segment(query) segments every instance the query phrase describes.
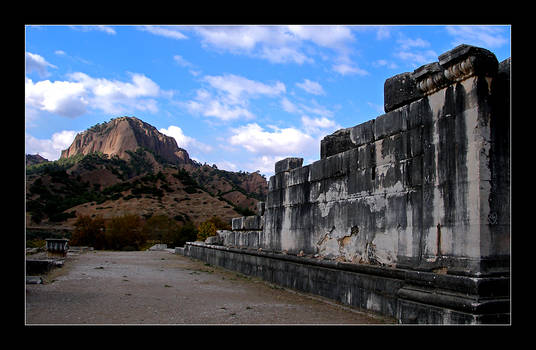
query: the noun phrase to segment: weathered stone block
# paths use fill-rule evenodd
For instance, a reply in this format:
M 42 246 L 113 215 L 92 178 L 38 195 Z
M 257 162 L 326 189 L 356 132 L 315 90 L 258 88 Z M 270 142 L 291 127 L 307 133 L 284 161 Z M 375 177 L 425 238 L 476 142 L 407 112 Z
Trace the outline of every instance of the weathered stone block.
M 287 181 L 286 185 L 291 186 L 304 183 L 309 181 L 309 166 L 304 166 L 297 168 L 293 169 L 288 172 Z
M 375 119 L 374 128 L 375 139 L 377 140 L 394 134 L 407 129 L 407 120 L 408 106 L 404 106 L 380 116 Z
M 375 137 L 374 132 L 374 119 L 353 127 L 339 130 L 332 134 L 325 137 L 321 142 L 321 159 L 323 159 L 358 147 L 365 144 L 373 141 Z
M 321 140 L 320 153 L 321 159 L 324 159 L 328 157 L 345 151 L 354 147 L 354 143 L 352 141 L 350 137 L 350 128 L 339 130 L 332 134 L 325 137 Z
M 241 230 L 243 227 L 243 223 L 244 217 L 238 217 L 236 218 L 232 218 L 232 230 Z
M 295 168 L 301 167 L 303 163 L 303 158 L 288 157 L 275 163 L 275 174 L 277 174 L 283 172 L 288 171 Z
M 407 104 L 422 97 L 422 93 L 417 88 L 416 82 L 411 72 L 405 72 L 387 79 L 384 84 L 384 108 L 385 112 L 389 112 L 399 107 Z

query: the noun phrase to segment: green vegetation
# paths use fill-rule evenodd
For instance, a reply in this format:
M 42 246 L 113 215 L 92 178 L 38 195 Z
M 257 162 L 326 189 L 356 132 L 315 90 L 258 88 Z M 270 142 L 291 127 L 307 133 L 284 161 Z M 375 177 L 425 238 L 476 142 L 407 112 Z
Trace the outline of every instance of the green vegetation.
M 128 162 L 116 156 L 110 158 L 104 153 L 93 153 L 86 155 L 81 154 L 71 157 L 29 166 L 25 169 L 27 175 L 39 176 L 29 188 L 29 194 L 26 204 L 27 211 L 32 215 L 32 219 L 37 223 L 48 217 L 49 221 L 58 222 L 77 216 L 75 212 L 62 213 L 68 209 L 77 205 L 89 202 L 100 204 L 107 200 L 116 200 L 122 197 L 122 192 L 132 188 L 132 195 L 124 199 L 140 198 L 142 194 L 162 198 L 164 194 L 163 190 L 156 187 L 156 181 L 159 180 L 165 183 L 165 177 L 162 173 L 152 174 L 152 165 L 145 157 L 145 149 L 139 148 L 134 152 L 127 151 L 131 157 Z M 80 175 L 70 174 L 66 171 L 77 163 L 81 169 L 90 170 L 101 168 L 107 169 L 124 181 L 100 191 L 100 185 L 90 186 L 88 182 L 81 181 Z M 149 173 L 140 179 L 132 183 L 125 180 L 144 173 Z M 165 191 L 172 192 L 171 188 L 166 184 Z M 46 178 L 47 185 L 42 181 Z M 29 199 L 38 194 L 37 198 Z
M 180 180 L 183 185 L 185 186 L 184 191 L 190 194 L 197 193 L 199 189 L 203 189 L 194 178 L 191 177 L 191 176 L 186 170 L 182 169 L 178 169 L 178 171 L 175 175 L 174 173 L 173 176 Z

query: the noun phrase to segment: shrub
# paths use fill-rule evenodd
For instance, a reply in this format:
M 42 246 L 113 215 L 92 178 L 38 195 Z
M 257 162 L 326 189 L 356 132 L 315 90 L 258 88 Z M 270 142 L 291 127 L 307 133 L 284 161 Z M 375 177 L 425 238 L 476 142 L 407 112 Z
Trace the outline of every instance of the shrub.
M 111 219 L 107 224 L 105 233 L 107 248 L 115 250 L 121 250 L 128 246 L 131 249 L 139 250 L 142 245 L 146 242 L 147 238 L 142 229 L 142 222 L 139 216 L 131 214 L 127 214 L 122 216 Z
M 188 221 L 176 231 L 172 235 L 169 242 L 167 244 L 175 247 L 179 246 L 182 247 L 187 242 L 191 242 L 197 239 L 198 230 L 192 222 Z
M 146 237 L 151 240 L 156 240 L 165 243 L 173 241 L 172 237 L 176 236 L 178 231 L 179 231 L 179 227 L 176 222 L 172 219 L 165 215 L 155 215 L 148 219 L 145 223 L 142 230 Z
M 70 245 L 77 246 L 91 246 L 97 249 L 102 249 L 106 247 L 106 243 L 104 233 L 104 221 L 101 217 L 97 217 L 93 219 L 90 216 L 80 215 L 74 224 L 75 228 L 71 238 Z

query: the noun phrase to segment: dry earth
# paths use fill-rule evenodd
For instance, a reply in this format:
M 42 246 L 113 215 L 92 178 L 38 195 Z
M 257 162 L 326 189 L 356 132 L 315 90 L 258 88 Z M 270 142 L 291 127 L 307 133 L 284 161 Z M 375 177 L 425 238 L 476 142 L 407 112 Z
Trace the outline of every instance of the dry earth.
M 393 320 L 358 311 L 321 298 L 302 294 L 278 287 L 261 280 L 205 264 L 199 261 L 165 251 L 120 252 L 104 251 L 90 251 L 79 255 L 69 254 L 63 267 L 52 270 L 44 279 L 45 284 L 26 284 L 25 324 L 29 325 L 40 324 L 193 324 L 201 325 L 218 324 L 271 324 L 283 325 L 306 324 L 376 324 L 393 323 Z

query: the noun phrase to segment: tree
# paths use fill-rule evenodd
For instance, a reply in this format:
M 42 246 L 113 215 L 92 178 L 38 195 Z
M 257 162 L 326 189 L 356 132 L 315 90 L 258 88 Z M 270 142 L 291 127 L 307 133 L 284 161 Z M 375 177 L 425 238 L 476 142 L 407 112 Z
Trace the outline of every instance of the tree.
M 198 229 L 197 240 L 204 241 L 207 237 L 214 236 L 216 235 L 216 231 L 217 231 L 216 227 L 214 223 L 208 220 L 199 225 Z
M 218 230 L 231 230 L 231 226 L 229 222 L 224 221 L 224 220 L 217 216 L 214 216 L 209 219 L 206 221 L 211 222 L 215 225 L 217 231 Z

